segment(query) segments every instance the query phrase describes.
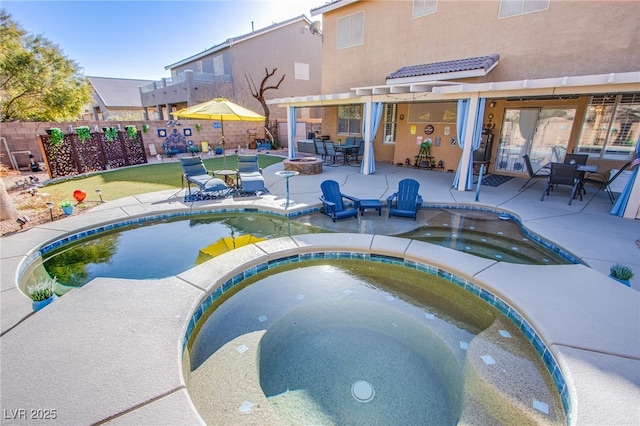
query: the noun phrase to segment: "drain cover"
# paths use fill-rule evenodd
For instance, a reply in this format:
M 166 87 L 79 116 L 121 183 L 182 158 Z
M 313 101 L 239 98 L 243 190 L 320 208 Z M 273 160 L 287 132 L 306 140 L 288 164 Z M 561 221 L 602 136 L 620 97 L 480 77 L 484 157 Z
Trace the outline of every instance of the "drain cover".
M 370 401 L 375 397 L 375 392 L 373 386 L 368 382 L 364 380 L 360 380 L 355 382 L 352 386 L 351 391 L 353 396 L 357 401 L 365 403 Z

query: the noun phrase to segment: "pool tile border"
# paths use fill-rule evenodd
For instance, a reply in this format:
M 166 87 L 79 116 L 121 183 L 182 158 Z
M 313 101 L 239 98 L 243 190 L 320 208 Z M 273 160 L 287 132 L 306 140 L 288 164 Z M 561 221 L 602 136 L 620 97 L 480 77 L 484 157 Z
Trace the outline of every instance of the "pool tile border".
M 369 261 L 407 267 L 422 272 L 440 277 L 473 294 L 497 309 L 516 325 L 523 333 L 545 365 L 553 380 L 562 402 L 563 408 L 569 424 L 572 411 L 572 406 L 566 381 L 555 358 L 541 337 L 526 319 L 513 307 L 493 293 L 451 272 L 424 263 L 388 255 L 343 251 L 320 251 L 286 256 L 265 262 L 249 268 L 245 271 L 232 277 L 217 287 L 213 292 L 209 294 L 195 311 L 190 320 L 183 341 L 183 354 L 198 322 L 213 303 L 225 292 L 244 280 L 253 276 L 257 273 L 265 271 L 278 266 L 302 262 L 310 260 L 339 259 Z

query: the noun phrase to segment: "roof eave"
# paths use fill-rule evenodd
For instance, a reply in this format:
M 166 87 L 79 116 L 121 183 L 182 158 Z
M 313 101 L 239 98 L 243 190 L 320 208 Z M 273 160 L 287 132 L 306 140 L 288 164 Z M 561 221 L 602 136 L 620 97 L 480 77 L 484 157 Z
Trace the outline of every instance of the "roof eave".
M 418 83 L 429 81 L 437 81 L 468 78 L 479 77 L 485 76 L 498 65 L 499 61 L 495 61 L 488 69 L 481 68 L 477 69 L 453 72 L 424 75 L 408 77 L 386 79 L 386 83 L 390 85 Z
M 339 1 L 332 2 L 328 4 L 311 10 L 311 17 L 316 16 L 325 13 L 333 11 L 351 4 L 355 3 L 360 0 L 337 0 Z

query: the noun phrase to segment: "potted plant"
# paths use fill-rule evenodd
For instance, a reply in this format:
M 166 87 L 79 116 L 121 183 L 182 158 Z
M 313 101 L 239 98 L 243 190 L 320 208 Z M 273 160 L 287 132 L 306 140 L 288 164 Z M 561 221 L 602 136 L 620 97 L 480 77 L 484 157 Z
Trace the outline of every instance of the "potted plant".
M 50 139 L 51 145 L 55 146 L 59 146 L 62 142 L 64 138 L 64 135 L 61 129 L 56 127 L 52 127 L 50 130 Z
M 76 127 L 76 132 L 79 138 L 81 143 L 83 143 L 90 139 L 91 139 L 91 135 L 90 128 L 87 126 L 78 126 L 80 127 Z
M 149 129 L 149 125 L 145 124 L 143 124 L 142 127 L 142 129 L 145 134 L 147 133 Z
M 201 129 L 201 125 L 198 123 L 195 124 L 196 131 L 198 131 L 198 133 Z
M 37 311 L 45 307 L 58 297 L 56 293 L 57 282 L 57 278 L 45 277 L 47 278 L 39 278 L 37 282 L 27 287 L 27 293 L 32 301 L 32 307 L 33 311 Z
M 137 136 L 138 131 L 135 125 L 127 125 L 129 126 L 125 126 L 125 128 L 129 138 L 131 139 L 135 139 Z
M 107 127 L 103 128 L 105 135 L 106 139 L 111 142 L 116 140 L 118 136 L 118 133 L 116 128 L 112 127 Z
M 73 206 L 71 202 L 66 200 L 61 202 L 60 201 L 59 205 L 63 211 L 65 215 L 71 215 L 73 212 Z
M 629 287 L 630 287 L 630 280 L 634 275 L 632 270 L 628 266 L 620 264 L 616 264 L 610 267 L 610 277 Z

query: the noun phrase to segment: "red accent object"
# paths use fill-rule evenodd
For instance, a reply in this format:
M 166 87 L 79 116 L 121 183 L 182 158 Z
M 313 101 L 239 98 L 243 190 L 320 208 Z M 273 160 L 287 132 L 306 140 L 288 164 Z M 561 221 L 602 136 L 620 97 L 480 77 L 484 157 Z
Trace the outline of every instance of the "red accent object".
M 80 190 L 75 190 L 73 193 L 73 197 L 80 203 L 86 198 L 86 194 L 84 191 Z

